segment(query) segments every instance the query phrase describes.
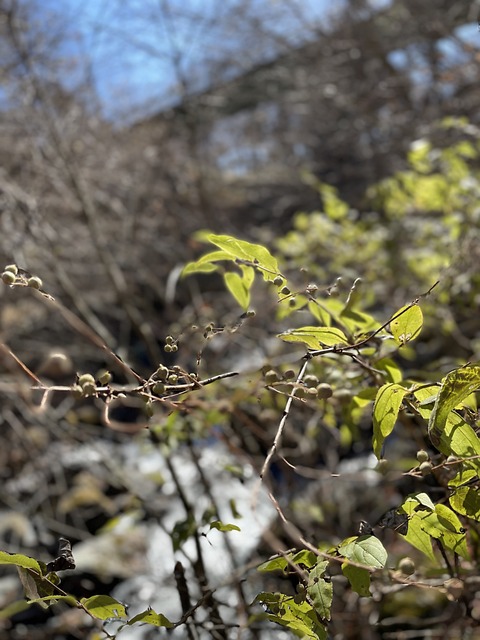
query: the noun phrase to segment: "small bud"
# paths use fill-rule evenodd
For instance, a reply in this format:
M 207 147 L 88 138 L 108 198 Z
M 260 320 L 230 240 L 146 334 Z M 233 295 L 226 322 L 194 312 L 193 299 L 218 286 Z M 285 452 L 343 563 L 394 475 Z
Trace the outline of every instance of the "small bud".
M 317 389 L 318 397 L 322 399 L 327 399 L 333 396 L 333 391 L 331 385 L 327 383 L 319 383 L 321 384 L 317 385 Z
M 430 461 L 425 461 L 420 464 L 419 468 L 421 475 L 425 477 L 431 473 L 433 466 Z
M 285 295 L 289 295 L 291 293 L 290 289 L 286 286 L 283 286 L 281 290 L 280 291 L 281 294 Z
M 255 317 L 256 313 L 255 310 L 247 310 L 245 314 L 246 317 L 249 318 Z
M 282 286 L 284 281 L 284 279 L 280 276 L 276 276 L 273 281 L 273 284 L 276 286 Z
M 415 573 L 415 564 L 412 558 L 408 557 L 404 557 L 399 561 L 398 565 L 398 569 L 404 576 L 409 576 Z
M 290 298 L 289 302 L 289 306 L 291 307 L 295 307 L 296 305 L 296 301 L 295 297 L 291 297 L 293 298 Z
M 306 288 L 306 293 L 310 295 L 314 295 L 318 290 L 318 286 L 316 284 L 312 283 L 310 283 Z
M 168 383 L 173 385 L 177 383 L 178 381 L 178 376 L 175 374 L 170 374 L 167 379 Z
M 306 390 L 307 394 L 312 397 L 318 397 L 317 387 L 311 387 Z
M 286 370 L 283 375 L 284 379 L 289 380 L 295 378 L 295 372 L 291 369 Z
M 429 455 L 426 451 L 422 449 L 423 450 L 418 450 L 416 454 L 416 458 L 419 463 L 427 462 L 429 459 Z
M 295 397 L 302 399 L 305 398 L 307 391 L 304 387 L 300 386 L 301 387 L 296 388 L 295 393 Z
M 169 344 L 166 344 L 164 347 L 164 351 L 167 353 L 171 353 L 173 350 L 173 346 Z
M 13 272 L 9 271 L 4 271 L 1 276 L 2 281 L 7 285 L 11 285 L 15 282 L 16 278 L 15 274 Z
M 11 265 L 6 265 L 4 268 L 4 272 L 9 271 L 16 275 L 18 274 L 18 268 L 16 264 L 9 264 Z
M 165 339 L 166 343 L 172 345 L 175 341 L 172 335 L 167 335 Z
M 32 288 L 37 290 L 42 288 L 43 284 L 41 279 L 37 276 L 33 276 L 28 279 L 27 283 L 28 287 Z

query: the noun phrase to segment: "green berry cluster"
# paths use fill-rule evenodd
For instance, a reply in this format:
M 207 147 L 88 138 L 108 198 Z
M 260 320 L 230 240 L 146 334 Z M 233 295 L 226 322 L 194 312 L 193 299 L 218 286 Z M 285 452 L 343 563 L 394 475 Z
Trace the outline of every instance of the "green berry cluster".
M 94 376 L 90 374 L 86 373 L 79 376 L 76 383 L 71 390 L 74 398 L 78 399 L 91 396 L 95 393 L 96 389 L 96 384 Z
M 10 264 L 5 266 L 3 271 L 0 277 L 5 284 L 11 286 L 17 284 L 26 285 L 33 289 L 39 290 L 42 288 L 43 284 L 42 280 L 37 276 L 29 276 L 27 280 L 23 275 L 19 277 L 19 270 L 17 264 Z
M 165 339 L 166 343 L 164 347 L 164 351 L 167 353 L 172 353 L 178 351 L 178 345 L 176 340 L 171 335 L 167 335 Z
M 299 385 L 295 385 L 292 381 L 295 377 L 295 372 L 291 369 L 286 370 L 283 375 L 274 369 L 266 365 L 262 371 L 266 385 L 275 385 L 276 388 L 282 390 L 286 381 L 288 384 L 287 389 L 290 388 L 290 393 L 295 387 L 295 397 L 300 399 L 309 398 L 327 399 L 333 396 L 333 390 L 330 384 L 326 383 L 320 383 L 318 377 L 312 374 L 306 375 L 303 380 L 303 384 Z

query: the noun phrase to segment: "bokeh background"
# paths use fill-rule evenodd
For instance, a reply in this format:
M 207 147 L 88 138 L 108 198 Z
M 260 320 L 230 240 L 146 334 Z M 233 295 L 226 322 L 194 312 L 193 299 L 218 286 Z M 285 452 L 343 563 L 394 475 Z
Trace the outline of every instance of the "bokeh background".
M 244 515 L 242 541 L 214 539 L 210 562 L 213 584 L 273 552 L 261 534 L 276 527 L 275 511 L 266 498 L 250 515 L 253 481 L 275 433 L 282 410 L 281 400 L 263 398 L 249 376 L 266 364 L 296 364 L 302 354 L 276 345 L 275 303 L 259 290 L 253 300 L 257 318 L 237 328 L 240 313 L 216 275 L 181 279 L 181 267 L 204 249 L 193 233 L 205 229 L 268 245 L 301 288 L 312 279 L 324 290 L 335 284 L 345 299 L 355 279 L 361 276 L 364 307 L 384 318 L 440 280 L 420 347 L 406 358 L 407 368 L 439 376 L 460 362 L 478 358 L 479 242 L 480 35 L 478 29 L 479 3 L 474 0 L 343 0 L 334 3 L 312 0 L 0 0 L 0 260 L 38 276 L 54 302 L 25 288 L 1 286 L 0 315 L 3 348 L 0 357 L 0 535 L 2 548 L 48 559 L 55 554 L 59 535 L 71 539 L 80 569 L 65 582 L 80 594 L 112 592 L 138 606 L 152 604 L 177 620 L 181 613 L 173 579 L 172 529 L 186 517 L 178 500 L 178 481 L 204 513 L 213 504 L 229 518 L 229 498 Z M 368 425 L 348 425 L 343 410 L 353 391 L 337 371 L 332 380 L 341 387 L 326 427 L 320 407 L 298 412 L 284 446 L 289 458 L 306 469 L 301 479 L 280 466 L 272 471 L 277 493 L 312 538 L 353 535 L 358 519 L 393 506 L 401 489 L 387 486 L 381 498 L 368 457 Z M 243 372 L 245 383 L 206 390 L 188 416 L 175 421 L 164 412 L 152 418 L 160 433 L 154 442 L 143 432 L 144 406 L 134 400 L 117 407 L 116 430 L 104 422 L 101 403 L 76 400 L 66 392 L 51 393 L 44 404 L 18 360 L 49 385 L 73 385 L 76 374 L 110 369 L 118 385 L 132 382 L 102 343 L 142 376 L 148 377 L 161 362 L 212 376 L 231 369 Z M 99 638 L 80 612 L 30 610 L 0 620 L 0 638 Z M 339 615 L 333 638 L 355 638 L 361 624 L 366 638 L 397 638 L 394 625 L 368 629 L 374 607 L 365 609 L 345 598 L 351 608 Z M 246 621 L 247 604 L 262 587 L 254 576 L 243 594 L 233 578 L 222 593 L 233 620 Z M 0 608 L 20 598 L 16 577 L 6 570 L 0 580 Z M 362 461 L 344 469 L 346 486 L 323 478 L 345 459 Z M 285 637 L 259 623 L 241 637 Z M 164 353 L 165 336 L 181 337 L 178 355 Z M 203 331 L 209 323 L 225 329 L 208 342 Z M 124 630 L 120 637 L 146 637 L 151 631 Z M 438 602 L 423 603 L 434 619 Z M 199 483 L 201 468 L 216 469 Z

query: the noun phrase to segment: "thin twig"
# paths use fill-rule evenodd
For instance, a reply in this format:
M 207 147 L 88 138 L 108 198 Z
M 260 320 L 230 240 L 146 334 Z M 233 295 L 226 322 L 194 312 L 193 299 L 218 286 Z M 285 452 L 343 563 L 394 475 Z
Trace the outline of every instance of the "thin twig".
M 272 459 L 279 447 L 292 404 L 295 397 L 295 389 L 293 389 L 287 400 L 283 414 L 281 419 L 271 448 L 265 460 L 260 473 L 260 479 L 263 480 L 269 468 Z M 305 374 L 306 369 L 308 365 L 308 361 L 305 361 L 302 366 L 296 380 L 296 384 L 300 384 Z

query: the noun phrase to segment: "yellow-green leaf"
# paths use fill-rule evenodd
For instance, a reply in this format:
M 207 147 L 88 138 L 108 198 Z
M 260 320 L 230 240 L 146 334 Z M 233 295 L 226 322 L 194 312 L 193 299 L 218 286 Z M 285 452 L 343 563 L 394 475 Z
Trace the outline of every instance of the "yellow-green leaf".
M 320 617 L 324 620 L 329 620 L 331 615 L 330 611 L 333 598 L 333 586 L 331 581 L 327 581 L 322 577 L 328 564 L 328 561 L 319 561 L 315 567 L 310 571 L 307 588 L 307 593 L 313 604 L 315 610 Z
M 30 557 L 22 554 L 13 553 L 9 553 L 4 551 L 0 551 L 0 565 L 9 564 L 26 569 L 32 569 L 42 576 L 42 569 L 39 563 L 36 559 Z
M 147 609 L 147 610 L 136 615 L 128 621 L 127 625 L 130 626 L 138 622 L 145 623 L 158 627 L 173 628 L 175 625 L 162 614 L 157 613 L 151 609 Z
M 264 246 L 237 239 L 231 236 L 208 233 L 203 233 L 197 236 L 204 241 L 208 241 L 215 245 L 228 254 L 231 260 L 244 261 L 255 264 L 262 272 L 263 277 L 267 281 L 273 281 L 276 276 L 279 275 L 278 266 L 278 262 Z
M 418 512 L 418 516 L 422 519 L 422 525 L 425 531 L 432 537 L 440 540 L 445 548 L 454 552 L 465 559 L 469 559 L 469 553 L 467 548 L 465 531 L 457 515 L 445 505 L 437 504 L 433 512 Z
M 224 274 L 224 280 L 227 288 L 242 308 L 247 309 L 250 302 L 250 293 L 249 288 L 246 287 L 243 279 L 237 272 L 228 272 Z
M 324 347 L 329 347 L 337 345 L 347 345 L 348 341 L 345 335 L 340 329 L 329 327 L 320 327 L 306 326 L 283 333 L 278 336 L 283 340 L 287 342 L 305 343 L 311 349 L 318 349 Z
M 401 507 L 401 508 L 409 517 L 407 533 L 403 536 L 406 541 L 426 555 L 429 558 L 433 561 L 435 561 L 435 557 L 432 546 L 432 538 L 424 529 L 422 525 L 422 519 L 415 511 L 421 503 L 414 498 L 408 498 Z
M 366 535 L 355 538 L 346 544 L 338 548 L 339 554 L 354 562 L 376 568 L 384 568 L 387 558 L 387 553 L 380 540 L 372 535 Z
M 383 358 L 375 363 L 375 368 L 385 372 L 387 381 L 393 383 L 400 383 L 403 379 L 403 374 L 400 368 L 392 359 L 388 358 Z
M 370 597 L 370 572 L 367 570 L 350 564 L 347 562 L 342 565 L 342 572 L 348 580 L 353 590 L 361 596 L 366 597 Z
M 236 526 L 238 525 L 224 523 L 220 521 L 217 520 L 210 523 L 210 530 L 214 529 L 218 530 L 222 532 L 237 531 L 241 531 L 240 527 Z
M 394 316 L 399 316 L 390 322 L 390 330 L 397 344 L 402 345 L 416 338 L 419 334 L 423 325 L 423 313 L 418 305 L 414 305 L 409 308 L 405 306 L 397 312 Z
M 434 407 L 429 419 L 428 432 L 431 441 L 436 447 L 440 443 L 447 421 L 452 410 L 456 407 L 473 392 L 477 390 L 480 386 L 480 366 L 476 365 L 468 365 L 447 374 L 443 379 L 441 387 L 436 399 Z
M 384 385 L 378 390 L 373 409 L 373 447 L 375 455 L 380 460 L 383 443 L 385 439 L 392 431 L 396 423 L 398 415 L 403 399 L 408 390 L 396 383 L 389 383 Z
M 93 617 L 102 620 L 107 620 L 113 618 L 127 618 L 127 613 L 125 605 L 111 597 L 106 595 L 95 595 L 88 598 L 82 598 L 81 602 Z
M 472 519 L 480 521 L 480 494 L 477 488 L 473 487 L 459 487 L 451 496 L 449 500 L 452 507 L 455 511 Z

